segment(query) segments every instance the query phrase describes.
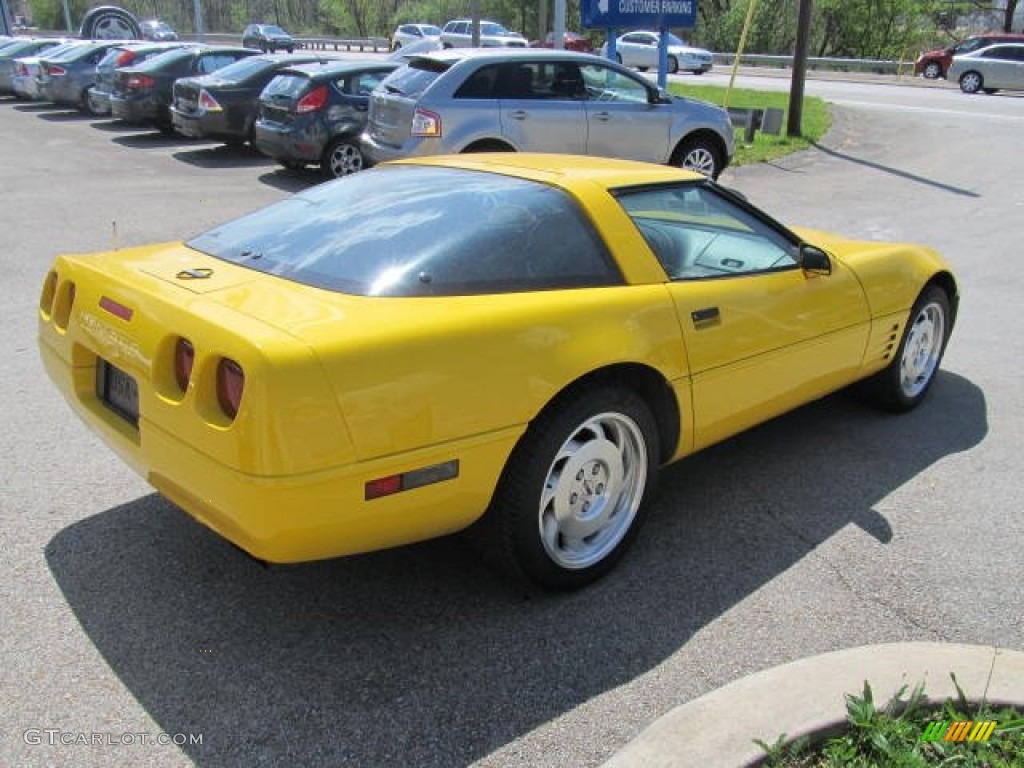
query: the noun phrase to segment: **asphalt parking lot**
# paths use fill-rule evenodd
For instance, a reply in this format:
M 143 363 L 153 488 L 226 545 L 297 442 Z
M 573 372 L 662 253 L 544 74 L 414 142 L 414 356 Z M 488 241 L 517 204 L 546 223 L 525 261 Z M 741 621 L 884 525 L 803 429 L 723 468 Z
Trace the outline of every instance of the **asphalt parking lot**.
M 818 652 L 898 639 L 989 643 L 1024 651 L 1024 528 L 1020 441 L 1024 418 L 1024 322 L 1019 311 L 1024 282 L 1016 257 L 1024 231 L 1024 156 L 1018 151 L 1022 111 L 995 120 L 958 112 L 839 107 L 834 130 L 820 148 L 773 164 L 727 171 L 722 179 L 783 220 L 863 238 L 923 241 L 946 254 L 962 282 L 961 316 L 930 401 L 902 418 L 882 415 L 842 395 L 827 398 L 667 469 L 660 497 L 634 549 L 610 578 L 571 596 L 525 595 L 498 579 L 450 539 L 338 561 L 262 570 L 153 493 L 78 423 L 45 378 L 35 350 L 35 308 L 43 276 L 54 254 L 179 239 L 315 183 L 315 175 L 290 173 L 251 153 L 149 133 L 45 107 L 0 101 L 2 290 L 0 475 L 4 574 L 0 730 L 0 765 L 153 766 L 370 765 L 596 766 L 659 714 L 752 671 Z M 185 743 L 154 744 L 158 734 L 182 735 Z

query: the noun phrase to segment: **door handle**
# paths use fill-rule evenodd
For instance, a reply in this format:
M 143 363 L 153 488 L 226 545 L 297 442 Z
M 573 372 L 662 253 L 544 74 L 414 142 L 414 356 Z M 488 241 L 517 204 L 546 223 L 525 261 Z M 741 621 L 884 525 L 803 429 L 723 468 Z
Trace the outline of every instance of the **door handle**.
M 700 329 L 705 328 L 720 322 L 720 311 L 718 307 L 708 307 L 691 312 L 691 319 L 696 329 Z
M 611 117 L 610 113 L 606 112 L 600 112 L 593 115 L 595 119 L 605 122 L 610 121 Z
M 514 110 L 509 113 L 509 117 L 518 120 L 525 120 L 527 117 L 527 112 L 523 110 Z

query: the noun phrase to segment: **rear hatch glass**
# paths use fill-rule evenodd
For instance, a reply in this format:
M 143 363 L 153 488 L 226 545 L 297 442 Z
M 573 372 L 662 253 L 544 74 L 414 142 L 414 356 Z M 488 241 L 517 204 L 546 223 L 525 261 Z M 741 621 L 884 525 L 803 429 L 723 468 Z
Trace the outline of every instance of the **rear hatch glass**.
M 260 95 L 260 118 L 274 122 L 288 122 L 293 118 L 295 105 L 311 83 L 311 79 L 307 76 L 296 73 L 283 73 L 274 77 Z
M 451 65 L 447 62 L 424 58 L 415 59 L 391 73 L 374 91 L 370 99 L 367 131 L 376 140 L 385 145 L 401 146 L 409 136 L 415 104 L 424 92 Z

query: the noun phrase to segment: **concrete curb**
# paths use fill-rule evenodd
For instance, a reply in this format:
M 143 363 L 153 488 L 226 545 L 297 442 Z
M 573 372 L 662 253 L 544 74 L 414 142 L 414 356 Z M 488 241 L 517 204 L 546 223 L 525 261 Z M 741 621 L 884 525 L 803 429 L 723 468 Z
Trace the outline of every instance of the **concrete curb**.
M 927 698 L 936 703 L 957 695 L 949 673 L 954 672 L 961 687 L 971 701 L 984 700 L 999 705 L 1024 706 L 1024 653 L 987 646 L 922 642 L 910 642 L 859 647 L 815 656 L 747 676 L 678 707 L 659 718 L 604 764 L 604 768 L 704 768 L 710 765 L 734 768 L 752 765 L 765 756 L 752 739 L 773 743 L 783 732 L 792 739 L 836 728 L 846 720 L 845 693 L 859 694 L 866 679 L 871 685 L 876 702 L 886 703 L 904 684 L 910 688 L 923 681 Z

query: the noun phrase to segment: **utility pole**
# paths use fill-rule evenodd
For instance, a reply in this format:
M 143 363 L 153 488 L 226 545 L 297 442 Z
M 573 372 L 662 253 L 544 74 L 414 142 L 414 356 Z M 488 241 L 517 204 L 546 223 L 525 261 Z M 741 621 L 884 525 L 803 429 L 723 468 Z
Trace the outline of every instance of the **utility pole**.
M 479 0 L 472 0 L 471 5 L 471 17 L 472 21 L 471 28 L 471 43 L 472 47 L 476 48 L 480 46 L 480 4 Z
M 801 136 L 802 110 L 807 67 L 807 57 L 812 5 L 812 0 L 800 0 L 798 12 L 798 22 L 796 42 L 796 48 L 794 55 L 789 104 L 787 130 L 787 135 L 792 137 Z

